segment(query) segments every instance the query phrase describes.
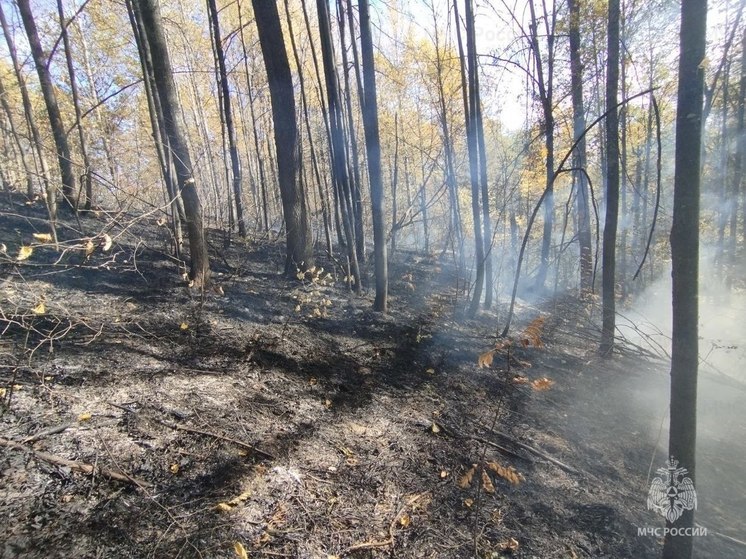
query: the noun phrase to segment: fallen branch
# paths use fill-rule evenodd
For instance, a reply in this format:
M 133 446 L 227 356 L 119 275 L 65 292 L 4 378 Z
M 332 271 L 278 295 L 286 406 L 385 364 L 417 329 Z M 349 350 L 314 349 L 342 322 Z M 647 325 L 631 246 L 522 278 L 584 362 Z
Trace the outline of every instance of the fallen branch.
M 54 465 L 65 467 L 90 475 L 95 473 L 113 480 L 134 485 L 140 487 L 147 487 L 151 485 L 150 483 L 133 477 L 126 474 L 110 470 L 106 468 L 94 466 L 86 463 L 74 461 L 44 452 L 35 450 L 23 444 L 7 439 L 0 437 L 0 446 L 24 451 L 29 453 L 38 459 Z
M 20 441 L 25 444 L 27 443 L 36 441 L 47 436 L 60 433 L 72 426 L 75 422 L 68 422 L 62 424 L 45 429 L 38 432 Z
M 179 424 L 149 416 L 148 419 L 171 429 L 210 437 L 230 443 L 245 449 L 249 452 L 256 454 L 270 460 L 275 460 L 275 456 L 268 452 L 260 449 L 255 446 L 220 434 L 184 426 Z M 137 412 L 124 406 L 109 402 L 109 405 L 137 416 Z
M 554 464 L 566 472 L 573 474 L 581 474 L 578 470 L 549 455 L 542 451 L 524 443 L 507 434 L 500 431 L 493 431 L 491 432 L 509 441 L 519 447 Z M 501 447 L 494 442 L 474 436 L 470 437 L 491 446 Z

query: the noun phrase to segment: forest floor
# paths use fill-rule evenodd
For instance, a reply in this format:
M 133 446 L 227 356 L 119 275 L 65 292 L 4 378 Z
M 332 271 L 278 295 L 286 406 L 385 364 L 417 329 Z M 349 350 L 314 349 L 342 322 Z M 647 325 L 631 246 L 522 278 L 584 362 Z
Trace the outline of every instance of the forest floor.
M 448 260 L 399 251 L 390 259 L 391 312 L 385 316 L 371 311 L 372 293 L 353 297 L 341 281 L 331 282 L 324 272 L 302 281 L 282 277 L 283 243 L 257 239 L 225 246 L 219 233 L 210 233 L 216 290 L 202 295 L 187 288 L 167 250 L 167 230 L 152 216 L 129 222 L 102 215 L 71 219 L 60 227 L 61 254 L 33 239 L 32 233 L 47 233 L 42 206 L 0 201 L 0 238 L 8 248 L 0 264 L 0 387 L 4 387 L 0 424 L 0 554 L 3 558 L 64 557 L 106 558 L 239 557 L 243 548 L 249 557 L 552 558 L 643 558 L 660 556 L 661 542 L 653 536 L 638 536 L 638 528 L 663 526 L 662 518 L 645 508 L 651 472 L 665 464 L 663 419 L 667 411 L 667 365 L 628 349 L 608 360 L 597 356 L 596 302 L 581 303 L 571 297 L 518 305 L 513 346 L 496 352 L 490 365 L 477 359 L 494 346 L 506 305 L 470 320 L 463 316 L 463 286 Z M 717 435 L 704 440 L 705 466 L 719 476 L 700 497 L 701 520 L 711 534 L 696 539 L 697 557 L 746 557 L 743 537 L 745 429 L 743 421 L 717 422 Z M 80 231 L 106 233 L 114 239 L 110 252 L 98 248 L 88 257 Z M 27 261 L 15 261 L 21 245 L 36 244 Z

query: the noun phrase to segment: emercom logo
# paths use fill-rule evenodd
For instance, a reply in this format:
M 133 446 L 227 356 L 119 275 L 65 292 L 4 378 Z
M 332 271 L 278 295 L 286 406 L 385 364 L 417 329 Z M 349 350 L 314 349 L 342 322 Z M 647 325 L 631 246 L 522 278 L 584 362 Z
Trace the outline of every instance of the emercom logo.
M 664 517 L 670 523 L 674 523 L 687 510 L 697 510 L 697 497 L 693 482 L 690 477 L 685 477 L 688 472 L 686 468 L 678 467 L 679 461 L 671 457 L 665 467 L 657 469 L 658 476 L 653 479 L 647 498 L 647 509 L 655 511 Z

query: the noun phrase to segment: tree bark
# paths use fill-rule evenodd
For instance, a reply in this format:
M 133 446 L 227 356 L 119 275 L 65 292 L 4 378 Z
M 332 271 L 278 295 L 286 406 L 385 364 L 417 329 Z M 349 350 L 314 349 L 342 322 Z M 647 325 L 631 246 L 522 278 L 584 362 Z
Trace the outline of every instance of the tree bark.
M 573 110 L 573 132 L 575 141 L 580 139 L 573 157 L 573 179 L 575 184 L 578 221 L 577 230 L 580 249 L 580 284 L 581 294 L 587 294 L 592 291 L 593 267 L 590 220 L 589 189 L 585 173 L 580 170 L 587 166 L 586 141 L 583 132 L 585 128 L 585 112 L 583 98 L 583 67 L 581 59 L 580 8 L 580 0 L 568 0 L 568 6 L 570 17 L 569 31 L 571 78 L 571 90 Z
M 606 120 L 607 185 L 605 221 L 603 237 L 602 320 L 602 329 L 600 353 L 605 356 L 610 356 L 613 350 L 615 334 L 615 285 L 616 281 L 615 266 L 619 195 L 619 126 L 617 104 L 619 72 L 619 0 L 610 0 L 608 8 L 608 25 L 606 103 L 608 114 Z
M 368 0 L 360 0 L 358 4 L 360 17 L 361 50 L 364 86 L 363 121 L 364 125 L 371 196 L 374 242 L 375 274 L 376 291 L 374 310 L 385 313 L 387 310 L 388 272 L 386 244 L 386 227 L 384 211 L 384 199 L 381 166 L 381 152 L 379 132 L 377 96 L 373 46 L 371 32 Z
M 37 72 L 55 143 L 62 182 L 62 194 L 66 204 L 66 208 L 74 211 L 76 207 L 74 196 L 74 187 L 75 183 L 66 132 L 57 101 L 51 76 L 47 64 L 47 60 L 40 41 L 36 24 L 31 9 L 29 0 L 18 0 L 17 4 L 20 12 Z
M 173 74 L 160 14 L 155 0 L 136 0 L 134 6 L 139 10 L 152 59 L 156 90 L 160 101 L 165 129 L 168 136 L 175 170 L 184 206 L 190 250 L 190 277 L 193 287 L 201 289 L 206 286 L 210 278 L 209 260 L 203 224 L 202 208 L 198 194 L 185 134 L 182 128 L 180 111 Z
M 221 38 L 218 12 L 215 0 L 208 0 L 208 10 L 212 26 L 215 56 L 218 67 L 219 81 L 218 85 L 222 92 L 222 100 L 225 119 L 225 125 L 231 162 L 232 184 L 235 201 L 236 219 L 239 234 L 242 238 L 246 236 L 246 227 L 244 214 L 242 184 L 242 172 L 236 137 L 227 71 L 225 61 L 225 56 Z
M 704 74 L 705 70 L 701 62 L 705 58 L 707 5 L 706 0 L 683 0 L 681 11 L 679 78 L 677 107 L 673 221 L 671 233 L 672 277 L 672 304 L 673 314 L 669 456 L 678 462 L 678 466 L 688 469 L 688 477 L 695 481 L 696 416 L 697 410 L 698 328 L 699 219 L 700 171 Z M 691 559 L 693 542 L 691 535 L 672 536 L 670 529 L 665 537 L 663 559 Z M 694 510 L 686 510 L 675 522 L 667 522 L 667 527 L 681 532 L 694 527 Z
M 62 38 L 64 47 L 67 67 L 70 82 L 73 106 L 75 114 L 75 126 L 78 132 L 81 155 L 83 159 L 84 172 L 82 176 L 85 188 L 85 200 L 83 207 L 86 211 L 90 211 L 92 207 L 93 189 L 93 173 L 87 147 L 87 142 L 85 136 L 85 132 L 82 123 L 82 112 L 80 106 L 79 95 L 76 76 L 67 28 L 62 0 L 57 0 L 57 6 Z M 78 199 L 78 205 L 80 206 L 80 199 Z
M 276 3 L 263 0 L 252 0 L 261 48 L 265 64 L 271 99 L 274 128 L 278 176 L 286 229 L 287 252 L 285 266 L 285 274 L 294 276 L 298 270 L 305 271 L 313 266 L 312 238 L 304 193 L 300 180 L 300 151 L 299 136 L 296 118 L 293 83 Z

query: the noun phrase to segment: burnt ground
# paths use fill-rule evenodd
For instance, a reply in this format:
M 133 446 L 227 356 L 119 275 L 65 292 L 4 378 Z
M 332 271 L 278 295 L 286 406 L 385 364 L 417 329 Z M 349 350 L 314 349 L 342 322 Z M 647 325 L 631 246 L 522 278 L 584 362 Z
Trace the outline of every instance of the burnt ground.
M 157 217 L 89 216 L 60 228 L 61 252 L 33 240 L 32 232 L 46 232 L 41 207 L 3 200 L 0 233 L 8 254 L 1 262 L 0 384 L 5 390 L 0 426 L 0 552 L 3 558 L 62 557 L 237 557 L 236 542 L 252 557 L 571 558 L 658 558 L 661 541 L 638 533 L 638 527 L 663 527 L 662 519 L 646 509 L 649 470 L 663 465 L 661 419 L 666 412 L 667 366 L 628 349 L 611 359 L 598 358 L 594 305 L 569 298 L 517 307 L 515 348 L 497 353 L 490 367 L 478 368 L 477 357 L 492 346 L 506 306 L 472 320 L 464 318 L 462 284 L 448 261 L 399 251 L 391 260 L 391 311 L 386 317 L 370 311 L 372 293 L 357 298 L 325 272 L 304 281 L 282 278 L 283 244 L 264 238 L 224 246 L 222 234 L 210 232 L 216 283 L 224 292 L 195 293 L 184 285 Z M 700 478 L 709 491 L 700 497 L 701 520 L 711 533 L 697 540 L 697 557 L 746 557 L 744 538 L 744 423 L 714 422 L 711 436 L 701 441 Z M 90 235 L 106 231 L 114 240 L 112 250 L 86 256 L 80 228 Z M 525 348 L 520 334 L 540 315 L 546 322 Z M 36 243 L 29 260 L 15 263 L 20 245 Z M 503 476 L 480 466 L 466 484 L 472 464 L 504 466 Z M 537 390 L 522 379 L 554 381 L 547 390 Z M 93 474 L 79 471 L 78 464 L 93 465 Z

